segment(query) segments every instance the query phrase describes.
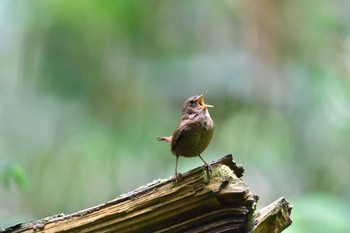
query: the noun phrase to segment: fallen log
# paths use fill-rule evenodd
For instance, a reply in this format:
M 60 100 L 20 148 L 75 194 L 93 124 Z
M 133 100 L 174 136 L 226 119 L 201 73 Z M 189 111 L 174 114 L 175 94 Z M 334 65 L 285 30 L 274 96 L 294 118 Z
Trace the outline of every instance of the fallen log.
M 292 206 L 283 198 L 256 213 L 255 210 L 258 196 L 253 194 L 241 178 L 244 171 L 243 167 L 233 162 L 231 154 L 211 163 L 213 170 L 209 173 L 203 167 L 199 167 L 182 174 L 179 182 L 175 182 L 173 179 L 157 180 L 108 202 L 91 208 L 67 215 L 62 214 L 31 222 L 21 223 L 3 230 L 3 232 L 140 232 L 144 233 L 149 232 L 252 232 L 256 233 L 271 232 L 280 232 L 291 224 L 290 215 Z

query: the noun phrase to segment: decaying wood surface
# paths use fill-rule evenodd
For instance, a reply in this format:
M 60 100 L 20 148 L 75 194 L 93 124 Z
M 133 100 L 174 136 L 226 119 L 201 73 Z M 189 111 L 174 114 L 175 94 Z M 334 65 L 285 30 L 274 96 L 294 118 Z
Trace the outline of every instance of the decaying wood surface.
M 284 197 L 281 198 L 267 206 L 263 208 L 258 212 L 254 216 L 254 224 L 253 233 L 276 233 L 280 232 L 289 226 L 292 222 L 290 218 L 291 211 L 292 207 Z
M 254 229 L 254 233 L 271 232 L 280 232 L 290 224 L 289 214 L 291 207 L 287 203 L 287 210 L 283 207 L 286 212 L 280 217 L 278 208 L 268 207 L 254 215 L 255 208 L 258 197 L 251 192 L 247 186 L 240 178 L 244 171 L 243 167 L 238 165 L 232 160 L 232 156 L 228 155 L 211 164 L 214 170 L 209 174 L 202 166 L 182 174 L 180 181 L 176 183 L 173 179 L 155 181 L 134 191 L 98 206 L 68 215 L 61 215 L 50 217 L 40 220 L 16 225 L 4 230 L 4 232 L 140 232 L 144 233 L 149 232 L 250 232 Z M 281 231 L 265 231 L 266 227 L 270 222 L 277 227 L 273 228 Z

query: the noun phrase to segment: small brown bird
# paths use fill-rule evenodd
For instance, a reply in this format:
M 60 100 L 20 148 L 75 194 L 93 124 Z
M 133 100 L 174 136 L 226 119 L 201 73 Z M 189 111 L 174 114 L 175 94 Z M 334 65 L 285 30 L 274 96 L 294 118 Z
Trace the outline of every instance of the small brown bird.
M 175 130 L 172 136 L 158 138 L 159 141 L 165 141 L 171 144 L 171 149 L 172 153 L 176 156 L 176 162 L 174 175 L 175 181 L 178 181 L 178 175 L 177 170 L 178 160 L 179 156 L 192 157 L 199 156 L 202 161 L 204 162 L 208 169 L 211 169 L 210 165 L 202 158 L 200 154 L 206 149 L 210 142 L 213 135 L 214 129 L 214 123 L 208 112 L 208 107 L 213 107 L 212 105 L 208 105 L 204 103 L 204 95 L 206 92 L 202 94 L 190 97 L 184 104 L 181 119 L 179 124 Z

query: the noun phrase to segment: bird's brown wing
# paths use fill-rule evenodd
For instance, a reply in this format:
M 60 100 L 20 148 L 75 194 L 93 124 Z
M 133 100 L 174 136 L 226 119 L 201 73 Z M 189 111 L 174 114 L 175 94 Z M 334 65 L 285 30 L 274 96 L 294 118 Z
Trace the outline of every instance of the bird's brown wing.
M 178 126 L 174 132 L 172 139 L 171 145 L 171 149 L 174 155 L 183 156 L 187 157 L 198 156 L 197 148 L 201 137 L 200 133 L 198 129 L 199 126 L 198 123 L 190 121 L 184 121 L 183 123 Z

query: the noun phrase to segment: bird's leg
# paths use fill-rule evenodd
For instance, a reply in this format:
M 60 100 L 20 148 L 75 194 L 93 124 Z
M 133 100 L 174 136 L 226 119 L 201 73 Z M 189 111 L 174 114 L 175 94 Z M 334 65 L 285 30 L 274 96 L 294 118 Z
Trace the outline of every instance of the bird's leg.
M 174 176 L 175 182 L 178 182 L 178 175 L 177 171 L 178 159 L 178 155 L 176 155 L 176 162 Z
M 213 170 L 212 166 L 204 160 L 201 156 L 202 155 L 199 155 L 200 159 L 204 162 L 207 169 L 209 173 Z

